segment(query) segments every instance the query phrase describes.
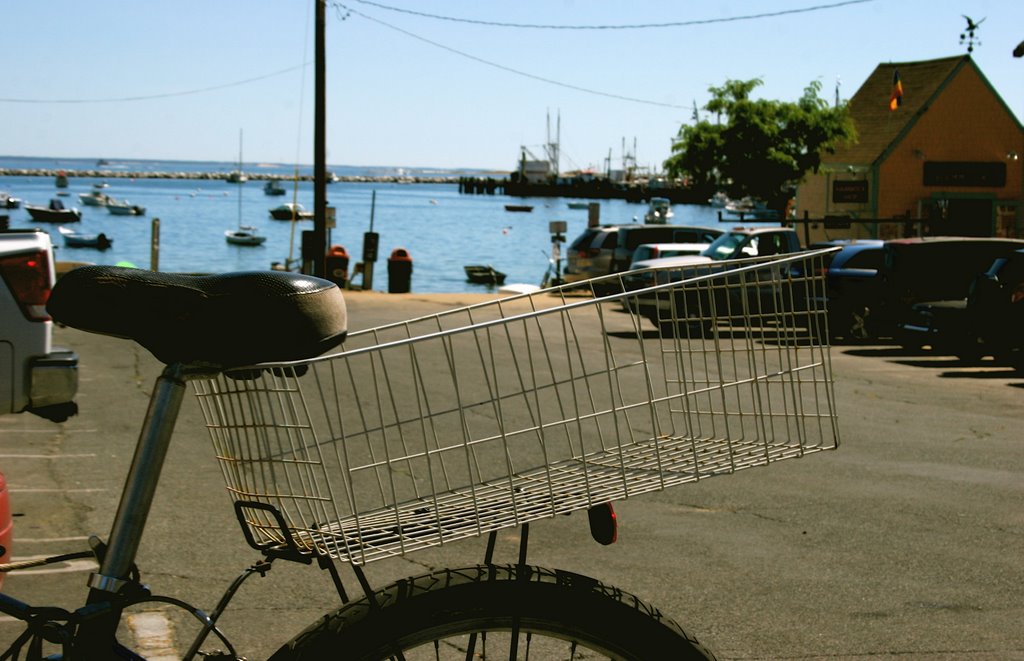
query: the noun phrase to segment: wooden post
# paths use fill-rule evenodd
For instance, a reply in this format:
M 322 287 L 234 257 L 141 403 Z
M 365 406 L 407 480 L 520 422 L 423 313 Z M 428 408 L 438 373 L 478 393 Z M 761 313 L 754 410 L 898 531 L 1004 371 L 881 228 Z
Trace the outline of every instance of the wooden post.
M 150 270 L 154 272 L 159 272 L 160 231 L 160 218 L 154 218 L 151 223 L 151 265 Z

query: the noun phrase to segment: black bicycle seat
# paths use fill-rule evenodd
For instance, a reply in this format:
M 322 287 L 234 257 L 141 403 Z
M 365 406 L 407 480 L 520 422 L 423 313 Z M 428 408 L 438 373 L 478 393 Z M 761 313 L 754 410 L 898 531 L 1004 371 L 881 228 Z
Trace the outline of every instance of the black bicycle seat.
M 54 321 L 76 329 L 135 340 L 163 362 L 207 365 L 224 369 L 266 362 L 280 362 L 312 358 L 341 343 L 347 334 L 347 311 L 341 290 L 333 282 L 296 273 L 273 271 L 250 271 L 208 275 L 164 273 L 114 266 L 86 266 L 73 269 L 62 276 L 51 293 L 47 308 Z

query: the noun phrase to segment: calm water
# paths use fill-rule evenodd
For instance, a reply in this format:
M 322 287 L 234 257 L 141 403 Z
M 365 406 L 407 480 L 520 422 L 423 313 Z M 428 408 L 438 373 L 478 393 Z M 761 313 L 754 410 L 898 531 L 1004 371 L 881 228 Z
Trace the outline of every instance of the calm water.
M 412 291 L 428 293 L 487 291 L 487 287 L 466 282 L 463 270 L 465 264 L 489 264 L 508 274 L 507 282 L 539 284 L 548 266 L 552 248 L 548 221 L 566 220 L 569 242 L 587 226 L 587 211 L 569 209 L 565 198 L 511 198 L 506 196 L 460 195 L 456 184 L 335 183 L 328 186 L 328 202 L 337 209 L 337 226 L 329 236 L 329 245 L 343 245 L 352 257 L 350 268 L 362 255 L 363 233 L 370 229 L 372 197 L 376 193 L 372 229 L 380 234 L 379 257 L 375 265 L 374 289 L 387 291 L 387 257 L 394 248 L 405 248 L 413 258 Z M 312 230 L 312 221 L 297 223 L 293 236 L 292 223 L 270 219 L 269 209 L 293 198 L 290 183 L 288 196 L 271 197 L 262 193 L 263 182 L 254 180 L 240 186 L 218 181 L 113 178 L 105 179 L 72 178 L 64 202 L 82 210 L 81 231 L 102 232 L 113 239 L 112 249 L 101 251 L 85 248 L 65 248 L 55 226 L 43 224 L 58 248 L 58 259 L 107 264 L 128 261 L 142 268 L 150 268 L 152 219 L 160 218 L 159 270 L 171 272 L 219 272 L 269 268 L 272 263 L 299 256 L 302 229 Z M 44 205 L 58 192 L 51 177 L 0 176 L 0 189 L 31 204 Z M 105 208 L 83 206 L 77 198 L 103 180 L 109 184 L 106 194 L 146 207 L 146 216 L 111 216 Z M 129 172 L 230 171 L 231 163 L 112 161 L 105 169 L 121 168 Z M 96 160 L 0 158 L 0 168 L 66 168 L 72 170 L 96 169 Z M 618 200 L 600 201 L 601 223 L 624 223 L 643 216 L 647 206 Z M 226 244 L 224 231 L 239 225 L 239 207 L 243 224 L 256 226 L 268 239 L 261 247 L 243 247 Z M 716 211 L 707 206 L 676 205 L 674 223 L 718 226 Z M 401 169 L 330 167 L 337 174 L 388 175 Z M 37 227 L 23 208 L 9 211 L 11 227 Z M 312 182 L 300 182 L 296 200 L 310 210 L 313 206 Z M 293 173 L 293 166 L 245 166 L 246 172 Z M 534 205 L 532 213 L 506 212 L 503 206 L 509 203 Z M 445 172 L 411 169 L 400 170 L 407 174 L 441 175 Z

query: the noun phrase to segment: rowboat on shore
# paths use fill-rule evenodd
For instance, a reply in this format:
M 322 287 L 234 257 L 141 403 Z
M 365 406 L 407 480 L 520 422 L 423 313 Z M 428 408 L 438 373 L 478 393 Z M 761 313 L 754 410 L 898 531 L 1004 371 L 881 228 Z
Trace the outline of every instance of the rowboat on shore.
M 463 267 L 468 281 L 476 284 L 497 285 L 503 284 L 506 278 L 506 274 L 495 269 L 490 265 L 467 265 Z

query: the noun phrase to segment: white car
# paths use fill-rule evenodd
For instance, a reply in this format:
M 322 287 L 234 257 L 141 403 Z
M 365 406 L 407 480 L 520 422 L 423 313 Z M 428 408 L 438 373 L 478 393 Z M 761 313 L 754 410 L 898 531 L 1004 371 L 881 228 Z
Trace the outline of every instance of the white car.
M 633 253 L 633 260 L 628 270 L 648 267 L 647 261 L 649 260 L 690 255 L 699 255 L 710 246 L 710 243 L 649 243 L 638 246 Z
M 29 412 L 60 423 L 77 412 L 75 398 L 78 382 L 78 357 L 73 351 L 52 347 L 52 322 L 45 306 L 56 279 L 52 245 L 49 234 L 38 230 L 0 230 L 0 414 Z

